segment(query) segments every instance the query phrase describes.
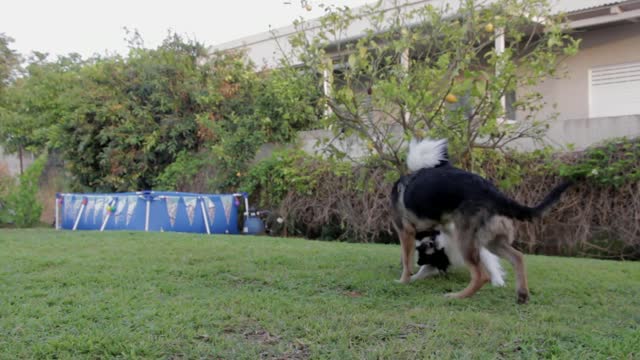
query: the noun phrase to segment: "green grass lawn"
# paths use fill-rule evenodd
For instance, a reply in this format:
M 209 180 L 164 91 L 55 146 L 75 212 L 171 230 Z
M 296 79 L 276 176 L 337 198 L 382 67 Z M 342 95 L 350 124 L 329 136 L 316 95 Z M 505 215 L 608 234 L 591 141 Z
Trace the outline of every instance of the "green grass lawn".
M 526 257 L 532 296 L 529 305 L 516 305 L 512 271 L 506 288 L 485 287 L 470 300 L 447 300 L 442 294 L 465 287 L 469 275 L 464 269 L 447 276 L 402 286 L 394 282 L 400 275 L 399 245 L 366 245 L 248 236 L 207 236 L 191 234 L 110 232 L 101 233 L 42 230 L 4 230 L 0 231 L 0 358 L 58 358 L 271 359 L 329 358 L 334 359 L 509 358 L 605 358 L 624 359 L 640 357 L 640 263 L 534 256 Z

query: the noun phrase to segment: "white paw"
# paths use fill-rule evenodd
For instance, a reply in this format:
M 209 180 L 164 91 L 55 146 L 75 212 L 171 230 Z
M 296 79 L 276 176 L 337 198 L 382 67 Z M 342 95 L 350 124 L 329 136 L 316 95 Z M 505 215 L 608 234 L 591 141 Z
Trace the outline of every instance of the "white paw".
M 452 292 L 450 293 L 446 293 L 444 296 L 447 298 L 452 299 L 456 299 L 461 298 L 459 292 Z

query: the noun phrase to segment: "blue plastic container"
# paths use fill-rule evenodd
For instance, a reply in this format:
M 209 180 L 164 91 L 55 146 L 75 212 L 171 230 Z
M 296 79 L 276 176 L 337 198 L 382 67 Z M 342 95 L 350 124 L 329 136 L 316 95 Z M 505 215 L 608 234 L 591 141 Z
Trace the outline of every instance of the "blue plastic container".
M 265 232 L 265 226 L 263 221 L 257 216 L 250 216 L 246 219 L 245 223 L 245 226 L 248 234 L 258 235 L 266 233 Z

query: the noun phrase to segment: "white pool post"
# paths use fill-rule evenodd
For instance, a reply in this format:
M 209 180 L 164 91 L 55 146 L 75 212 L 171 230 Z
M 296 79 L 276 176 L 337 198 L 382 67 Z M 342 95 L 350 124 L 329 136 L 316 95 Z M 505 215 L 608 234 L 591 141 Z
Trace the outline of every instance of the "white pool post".
M 111 200 L 107 205 L 106 209 L 107 213 L 107 214 L 104 220 L 100 229 L 101 232 L 103 232 L 110 217 L 111 213 L 111 204 L 115 204 L 115 200 Z
M 145 224 L 145 232 L 148 232 L 149 230 L 150 210 L 151 198 L 149 194 L 146 194 L 146 205 Z
M 62 198 L 60 194 L 56 194 L 55 205 L 55 229 L 58 230 L 60 229 L 59 213 L 60 201 Z
M 207 233 L 207 234 L 211 234 L 210 229 L 210 227 L 206 210 L 205 203 L 205 198 L 201 196 L 200 198 L 201 202 L 201 208 L 205 225 Z
M 78 227 L 79 222 L 84 210 L 87 203 L 87 198 L 85 197 L 83 197 L 80 209 L 76 218 L 74 225 L 72 229 L 73 231 L 77 230 L 77 225 Z

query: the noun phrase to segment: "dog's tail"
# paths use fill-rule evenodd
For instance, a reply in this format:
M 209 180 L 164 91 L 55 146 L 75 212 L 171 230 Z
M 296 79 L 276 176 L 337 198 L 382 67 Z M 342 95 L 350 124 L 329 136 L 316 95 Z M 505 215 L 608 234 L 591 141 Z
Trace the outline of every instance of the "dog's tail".
M 444 163 L 448 163 L 447 139 L 441 139 L 437 140 L 425 139 L 419 141 L 415 139 L 412 139 L 409 145 L 409 149 L 407 159 L 407 165 L 410 171 L 413 172 L 425 168 L 432 168 Z
M 496 198 L 497 209 L 499 213 L 505 216 L 518 219 L 518 220 L 529 221 L 544 214 L 550 207 L 558 201 L 563 193 L 572 185 L 572 181 L 565 181 L 554 188 L 537 206 L 533 207 L 524 206 L 502 194 Z

